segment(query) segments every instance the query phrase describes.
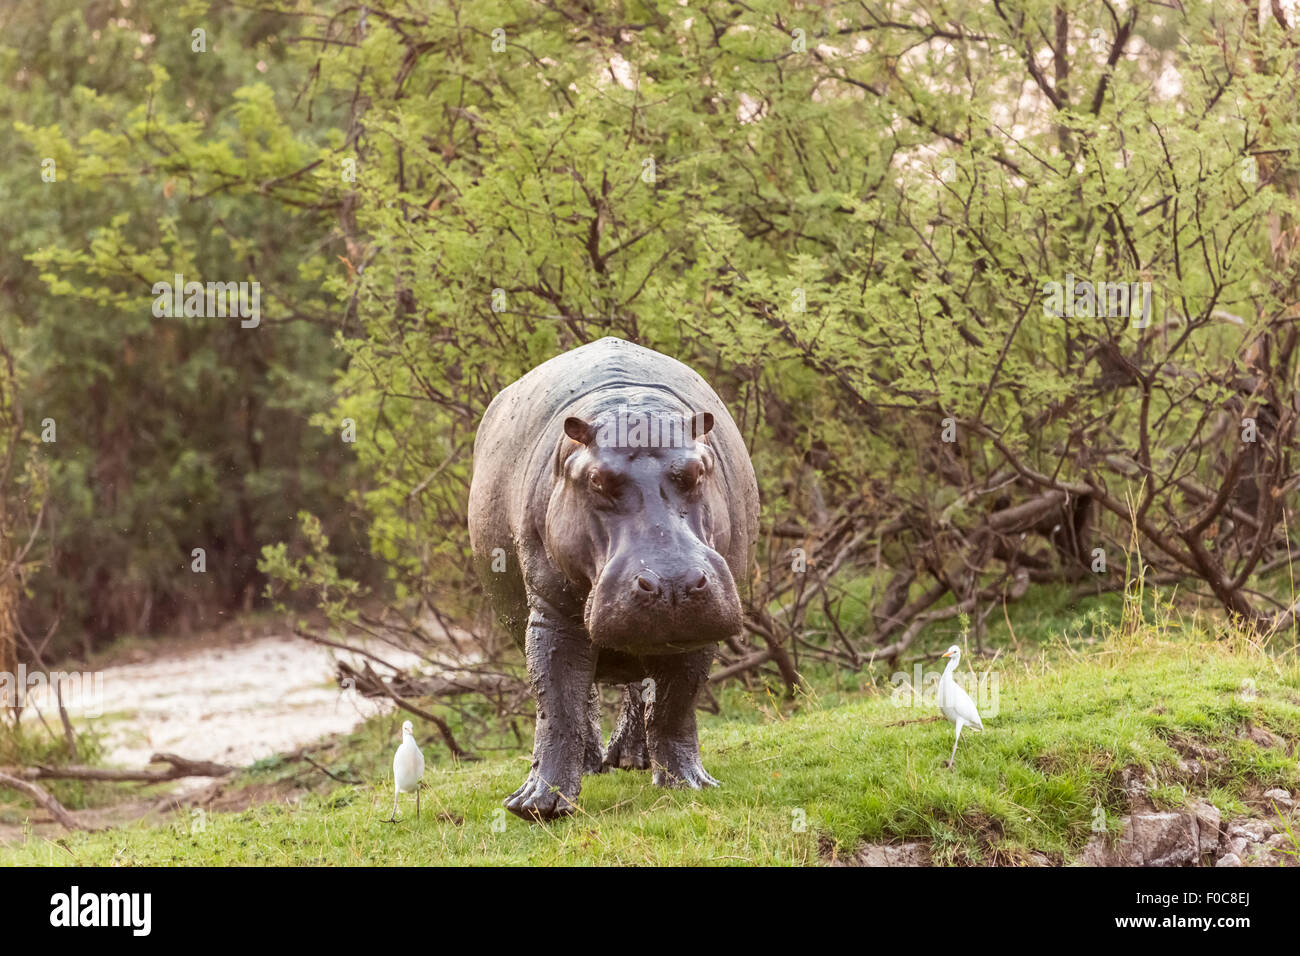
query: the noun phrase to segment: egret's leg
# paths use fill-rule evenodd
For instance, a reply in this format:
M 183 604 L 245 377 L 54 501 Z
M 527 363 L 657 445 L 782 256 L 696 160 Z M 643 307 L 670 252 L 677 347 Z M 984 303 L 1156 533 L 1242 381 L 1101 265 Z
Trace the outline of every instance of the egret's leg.
M 398 807 L 398 801 L 399 793 L 395 787 L 394 798 L 394 803 L 392 812 L 389 818 L 383 822 L 390 822 L 388 823 L 396 822 L 396 818 Z
M 417 816 L 417 822 L 420 817 L 420 786 L 417 781 L 416 790 Z
M 948 769 L 952 769 L 954 765 L 956 751 L 960 735 L 964 722 L 962 719 L 958 718 L 955 723 L 956 730 L 954 739 L 954 743 L 950 759 L 947 764 Z

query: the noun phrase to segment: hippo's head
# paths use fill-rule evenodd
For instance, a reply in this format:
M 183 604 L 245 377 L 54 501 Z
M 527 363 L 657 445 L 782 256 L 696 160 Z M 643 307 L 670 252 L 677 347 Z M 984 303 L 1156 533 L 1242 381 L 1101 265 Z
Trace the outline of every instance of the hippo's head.
M 689 415 L 663 409 L 621 406 L 589 420 L 571 416 L 564 421 L 565 436 L 556 459 L 557 480 L 547 513 L 547 549 L 554 564 L 572 581 L 590 589 L 583 620 L 595 646 L 636 654 L 676 653 L 723 640 L 742 631 L 742 607 L 733 575 L 719 551 L 730 531 L 721 489 L 717 487 L 716 458 L 704 437 L 715 424 L 711 413 Z

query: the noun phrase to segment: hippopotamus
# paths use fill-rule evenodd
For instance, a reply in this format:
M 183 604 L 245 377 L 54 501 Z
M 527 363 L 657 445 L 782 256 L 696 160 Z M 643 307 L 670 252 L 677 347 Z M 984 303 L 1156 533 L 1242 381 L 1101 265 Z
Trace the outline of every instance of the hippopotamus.
M 702 766 L 695 715 L 695 700 L 708 675 L 718 642 L 741 633 L 758 528 L 759 498 L 754 471 L 741 434 L 715 391 L 693 370 L 673 357 L 609 336 L 547 360 L 501 391 L 487 408 L 476 434 L 468 516 L 474 563 L 498 617 L 524 651 L 537 708 L 531 773 L 504 805 L 521 817 L 542 821 L 574 812 L 583 774 L 615 768 L 652 769 L 654 785 L 699 788 L 719 785 Z M 621 706 L 607 747 L 602 746 L 598 681 L 623 685 Z

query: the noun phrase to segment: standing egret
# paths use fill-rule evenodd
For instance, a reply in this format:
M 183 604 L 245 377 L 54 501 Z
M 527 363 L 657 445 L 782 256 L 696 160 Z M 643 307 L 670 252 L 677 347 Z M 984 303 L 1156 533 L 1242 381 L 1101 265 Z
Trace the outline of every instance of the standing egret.
M 963 727 L 969 725 L 979 731 L 983 730 L 982 723 L 974 703 L 964 689 L 954 681 L 953 674 L 960 661 L 961 651 L 959 646 L 953 645 L 941 656 L 950 660 L 940 680 L 938 691 L 938 703 L 941 711 L 946 718 L 955 724 L 956 731 L 952 753 L 947 764 L 948 769 L 953 768 L 958 741 Z
M 394 781 L 394 805 L 392 814 L 386 822 L 396 822 L 399 794 L 415 792 L 418 821 L 420 813 L 419 785 L 424 771 L 424 757 L 413 735 L 413 723 L 408 720 L 402 724 L 402 742 L 396 752 L 393 763 Z

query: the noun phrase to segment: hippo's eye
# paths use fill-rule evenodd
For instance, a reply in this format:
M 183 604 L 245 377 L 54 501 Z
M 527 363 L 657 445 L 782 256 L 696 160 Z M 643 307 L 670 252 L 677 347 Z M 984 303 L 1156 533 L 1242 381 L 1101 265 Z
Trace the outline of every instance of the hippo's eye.
M 616 495 L 620 482 L 620 476 L 605 469 L 599 468 L 592 468 L 588 474 L 588 482 L 590 487 L 595 493 L 611 497 Z
M 679 485 L 685 490 L 691 490 L 698 486 L 704 476 L 705 470 L 702 462 L 695 460 L 690 460 L 681 464 L 675 471 L 675 476 Z

